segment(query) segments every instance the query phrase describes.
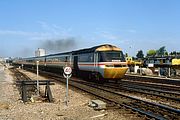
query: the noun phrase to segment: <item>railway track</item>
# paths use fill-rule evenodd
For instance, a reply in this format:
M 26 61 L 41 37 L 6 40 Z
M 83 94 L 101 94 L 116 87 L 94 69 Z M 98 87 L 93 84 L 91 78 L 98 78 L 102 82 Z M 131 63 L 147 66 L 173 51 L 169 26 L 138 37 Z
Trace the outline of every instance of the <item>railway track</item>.
M 167 91 L 178 92 L 176 93 L 180 92 L 180 86 L 176 85 L 175 87 L 175 85 L 163 84 L 155 83 L 145 82 L 137 81 L 133 81 L 129 79 L 130 80 L 124 79 L 123 80 L 122 78 L 121 83 L 134 85 L 147 87 L 152 88 L 158 89 L 162 90 L 162 89 Z
M 126 95 L 126 94 L 108 89 L 101 86 L 98 86 L 95 84 L 88 83 L 74 80 L 70 80 L 72 81 L 69 81 L 69 84 L 82 90 L 92 94 L 104 100 L 106 100 L 114 103 L 118 105 L 118 106 L 122 106 L 132 110 L 138 112 L 151 118 L 162 120 L 171 119 L 180 119 L 178 115 L 180 114 L 180 110 L 167 106 L 160 104 L 143 100 L 142 99 Z M 57 79 L 56 77 L 55 79 Z M 63 80 L 62 82 L 64 82 Z
M 126 74 L 125 76 L 125 80 L 126 79 L 130 80 L 129 79 L 132 81 L 137 81 L 146 82 L 155 83 L 158 84 L 156 83 L 165 84 L 171 85 L 180 86 L 180 80 L 178 79 L 167 78 L 153 77 L 146 76 L 132 75 Z
M 22 88 L 23 86 L 17 82 L 19 81 L 23 81 L 22 80 L 29 81 L 33 80 L 25 74 L 21 72 L 15 68 L 11 68 L 10 70 L 13 74 L 14 77 L 16 81 L 16 83 L 15 83 L 19 91 L 19 93 L 22 97 L 23 95 L 24 94 L 22 89 L 24 88 Z M 27 93 L 26 92 L 27 98 L 29 98 L 37 92 L 37 86 L 35 85 L 28 85 L 27 87 L 26 85 L 26 89 Z
M 122 106 L 132 110 L 135 111 L 140 112 L 138 113 L 148 116 L 149 118 L 160 119 L 158 120 L 175 119 L 180 119 L 179 114 L 180 114 L 180 110 L 169 106 L 153 102 L 143 100 L 143 99 L 137 97 L 133 97 L 125 94 L 125 93 L 113 90 L 106 87 L 101 86 L 97 85 L 97 83 L 94 84 L 86 82 L 83 81 L 83 82 L 76 79 L 71 79 L 69 82 L 70 85 L 77 88 L 92 94 L 104 100 L 117 104 L 118 106 Z M 58 81 L 65 82 L 60 76 L 52 74 L 48 74 L 48 78 L 49 77 L 54 80 Z M 42 72 L 43 71 L 39 72 L 42 74 L 43 73 L 47 76 L 47 72 Z
M 177 108 L 180 108 L 180 106 L 176 106 L 180 103 L 180 93 L 176 91 L 169 91 L 163 90 L 163 86 L 161 89 L 153 88 L 153 86 L 149 87 L 143 86 L 136 84 L 135 85 L 133 84 L 128 83 L 124 82 L 119 82 L 118 84 L 116 83 L 109 83 L 103 84 L 104 87 L 111 88 L 117 91 L 120 91 L 128 94 L 142 96 L 142 95 L 146 97 L 145 98 L 157 101 L 158 102 L 160 102 L 167 105 L 173 106 Z
M 31 80 L 30 77 L 29 77 L 25 74 L 21 72 L 20 72 L 15 68 L 10 68 L 9 70 L 13 73 L 16 80 Z

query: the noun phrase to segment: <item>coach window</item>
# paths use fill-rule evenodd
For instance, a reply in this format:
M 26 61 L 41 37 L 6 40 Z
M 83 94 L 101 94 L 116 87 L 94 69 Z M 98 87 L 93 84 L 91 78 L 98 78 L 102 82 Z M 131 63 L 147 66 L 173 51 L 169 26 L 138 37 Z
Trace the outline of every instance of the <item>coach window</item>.
M 92 62 L 94 60 L 93 55 L 92 53 L 87 53 L 85 54 L 81 54 L 79 57 L 79 61 L 82 62 Z
M 90 54 L 89 58 L 90 62 L 93 62 L 94 59 L 92 54 L 91 56 Z
M 94 61 L 94 57 L 93 53 L 89 53 L 88 56 L 88 60 L 89 62 L 93 62 Z
M 67 55 L 65 58 L 65 62 L 69 61 L 67 59 Z
M 52 62 L 52 58 L 47 58 L 47 62 Z

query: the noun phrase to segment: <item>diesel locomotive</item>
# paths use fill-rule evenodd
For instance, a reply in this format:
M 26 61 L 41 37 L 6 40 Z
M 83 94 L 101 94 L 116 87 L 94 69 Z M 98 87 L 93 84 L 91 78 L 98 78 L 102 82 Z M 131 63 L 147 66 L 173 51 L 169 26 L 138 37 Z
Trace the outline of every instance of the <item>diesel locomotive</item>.
M 63 72 L 63 67 L 67 66 L 71 67 L 73 72 L 71 73 L 75 76 L 87 79 L 94 80 L 98 80 L 111 79 L 118 80 L 124 77 L 125 74 L 128 69 L 126 61 L 122 50 L 119 48 L 115 46 L 108 44 L 103 44 L 105 45 L 101 45 L 89 48 L 68 52 L 63 53 L 53 54 L 37 57 L 33 57 L 14 60 L 13 63 L 15 65 L 24 66 L 22 67 L 36 68 L 37 60 L 39 65 L 39 69 L 46 71 L 53 72 L 60 74 L 64 73 Z

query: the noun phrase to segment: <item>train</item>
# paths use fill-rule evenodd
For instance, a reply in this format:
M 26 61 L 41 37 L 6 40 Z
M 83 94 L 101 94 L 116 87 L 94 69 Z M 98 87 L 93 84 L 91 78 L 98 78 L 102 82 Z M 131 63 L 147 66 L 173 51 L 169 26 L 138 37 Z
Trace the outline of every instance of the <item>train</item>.
M 94 46 L 94 47 L 77 50 L 73 51 L 55 54 L 45 55 L 46 56 L 32 57 L 13 60 L 13 65 L 26 67 L 28 68 L 32 68 L 36 69 L 37 64 L 37 60 L 38 62 L 39 69 L 50 72 L 53 72 L 59 74 L 63 74 L 63 71 L 64 67 L 68 66 L 72 68 L 72 72 L 73 76 L 84 78 L 85 79 L 102 81 L 100 80 L 107 80 L 111 79 L 115 80 L 119 80 L 123 78 L 128 68 L 122 49 L 113 45 L 108 44 L 104 44 L 102 45 Z

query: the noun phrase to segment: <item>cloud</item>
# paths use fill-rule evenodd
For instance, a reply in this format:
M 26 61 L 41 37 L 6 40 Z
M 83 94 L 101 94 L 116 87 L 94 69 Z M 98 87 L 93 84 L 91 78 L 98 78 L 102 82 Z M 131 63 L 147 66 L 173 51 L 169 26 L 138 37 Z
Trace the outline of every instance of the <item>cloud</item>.
M 38 22 L 40 26 L 41 30 L 40 32 L 35 31 L 31 32 L 32 31 L 13 30 L 1 30 L 0 28 L 0 39 L 4 40 L 3 41 L 4 44 L 1 44 L 0 45 L 1 50 L 4 53 L 3 56 L 7 55 L 8 56 L 27 56 L 34 55 L 34 50 L 39 47 L 43 47 L 47 48 L 50 52 L 66 50 L 76 47 L 76 42 L 75 37 L 71 37 L 73 36 L 69 33 L 72 29 L 71 28 L 65 29 L 64 29 L 57 25 L 53 24 L 49 24 L 41 21 L 42 22 Z M 10 49 L 6 48 L 4 48 L 5 44 L 9 44 L 9 47 L 10 45 L 12 49 L 16 49 L 16 51 L 10 51 Z M 18 46 L 16 43 L 19 43 Z M 52 44 L 47 44 L 47 43 L 51 43 Z M 15 43 L 16 45 L 12 45 Z M 1 55 L 3 55 L 2 54 L 0 51 Z M 13 42 L 10 41 L 13 40 Z
M 38 47 L 47 49 L 50 52 L 58 52 L 74 50 L 74 48 L 82 47 L 87 46 L 92 46 L 98 44 L 102 44 L 106 43 L 113 44 L 118 44 L 122 45 L 128 43 L 129 43 L 128 38 L 121 36 L 125 34 L 123 33 L 129 34 L 128 32 L 132 33 L 136 33 L 136 30 L 132 29 L 126 30 L 122 30 L 110 28 L 109 29 L 99 28 L 95 28 L 95 32 L 90 32 L 86 34 L 83 34 L 79 36 L 74 36 L 72 33 L 73 29 L 71 27 L 67 27 L 65 28 L 56 24 L 50 24 L 44 21 L 36 21 L 37 25 L 40 29 L 40 31 L 33 31 L 13 30 L 1 30 L 0 28 L 0 38 L 6 40 L 7 40 L 6 43 L 12 39 L 21 43 L 21 44 L 22 51 L 20 50 L 19 54 L 25 56 L 27 52 L 27 54 L 31 54 Z M 4 46 L 1 43 L 0 47 Z M 86 40 L 90 40 L 89 39 L 91 40 L 87 42 Z M 24 42 L 22 44 L 22 41 L 26 41 Z M 21 47 L 17 46 L 15 46 L 19 48 Z M 31 43 L 32 44 L 27 44 L 27 43 Z M 78 42 L 80 43 L 82 44 L 78 44 Z
M 55 33 L 45 32 L 32 32 L 22 31 L 16 30 L 18 31 L 14 30 L 0 30 L 0 37 L 5 36 L 6 38 L 11 39 L 13 38 L 14 40 L 17 39 L 22 38 L 20 39 L 29 40 L 36 40 L 34 41 L 39 40 L 43 40 L 50 39 L 55 37 L 59 37 L 60 36 L 53 34 Z
M 36 23 L 39 23 L 42 29 L 43 30 L 52 34 L 55 36 L 60 36 L 65 37 L 69 36 L 71 31 L 72 31 L 72 28 L 64 28 L 59 26 L 55 24 L 48 24 L 47 22 L 43 21 L 39 21 Z
M 113 40 L 118 40 L 119 38 L 119 36 L 112 34 L 108 32 L 103 32 L 99 35 L 106 39 Z
M 23 37 L 27 37 L 28 40 L 41 40 L 45 39 L 45 40 L 53 38 L 53 39 L 58 38 L 63 38 L 71 36 L 70 32 L 72 31 L 72 28 L 68 28 L 66 29 L 59 26 L 55 24 L 48 24 L 47 22 L 41 21 L 36 22 L 39 24 L 42 30 L 40 31 L 42 32 L 31 32 L 27 31 L 15 30 L 0 30 L 0 36 L 3 35 L 8 36 Z
M 0 35 L 14 35 L 25 36 L 29 36 L 38 35 L 38 32 L 30 32 L 20 31 L 6 30 L 0 30 Z
M 12 54 L 17 55 L 13 57 L 15 57 L 19 56 L 28 57 L 36 55 L 35 54 L 34 50 L 35 51 L 36 50 L 29 48 L 26 47 L 22 48 Z
M 99 32 L 95 32 L 95 36 L 97 37 L 91 37 L 94 39 L 98 39 L 111 42 L 116 42 L 114 43 L 118 42 L 123 43 L 127 41 L 128 40 L 123 39 L 119 34 L 105 31 L 101 31 Z
M 120 42 L 118 43 L 123 44 L 127 42 L 133 42 L 129 39 L 133 39 L 132 38 L 135 34 L 136 32 L 137 34 L 137 30 L 132 28 L 133 29 L 124 28 L 126 29 L 111 28 L 95 28 L 95 33 L 94 31 L 95 37 L 91 37 L 93 40 L 97 38 L 98 39 L 102 39 L 112 43 L 115 43 Z M 128 36 L 132 35 L 131 36 L 131 37 Z
M 50 32 L 54 34 L 57 34 L 58 32 L 58 30 L 57 27 L 58 29 L 57 25 L 50 25 L 43 21 L 38 21 L 38 22 L 42 28 L 44 30 Z

